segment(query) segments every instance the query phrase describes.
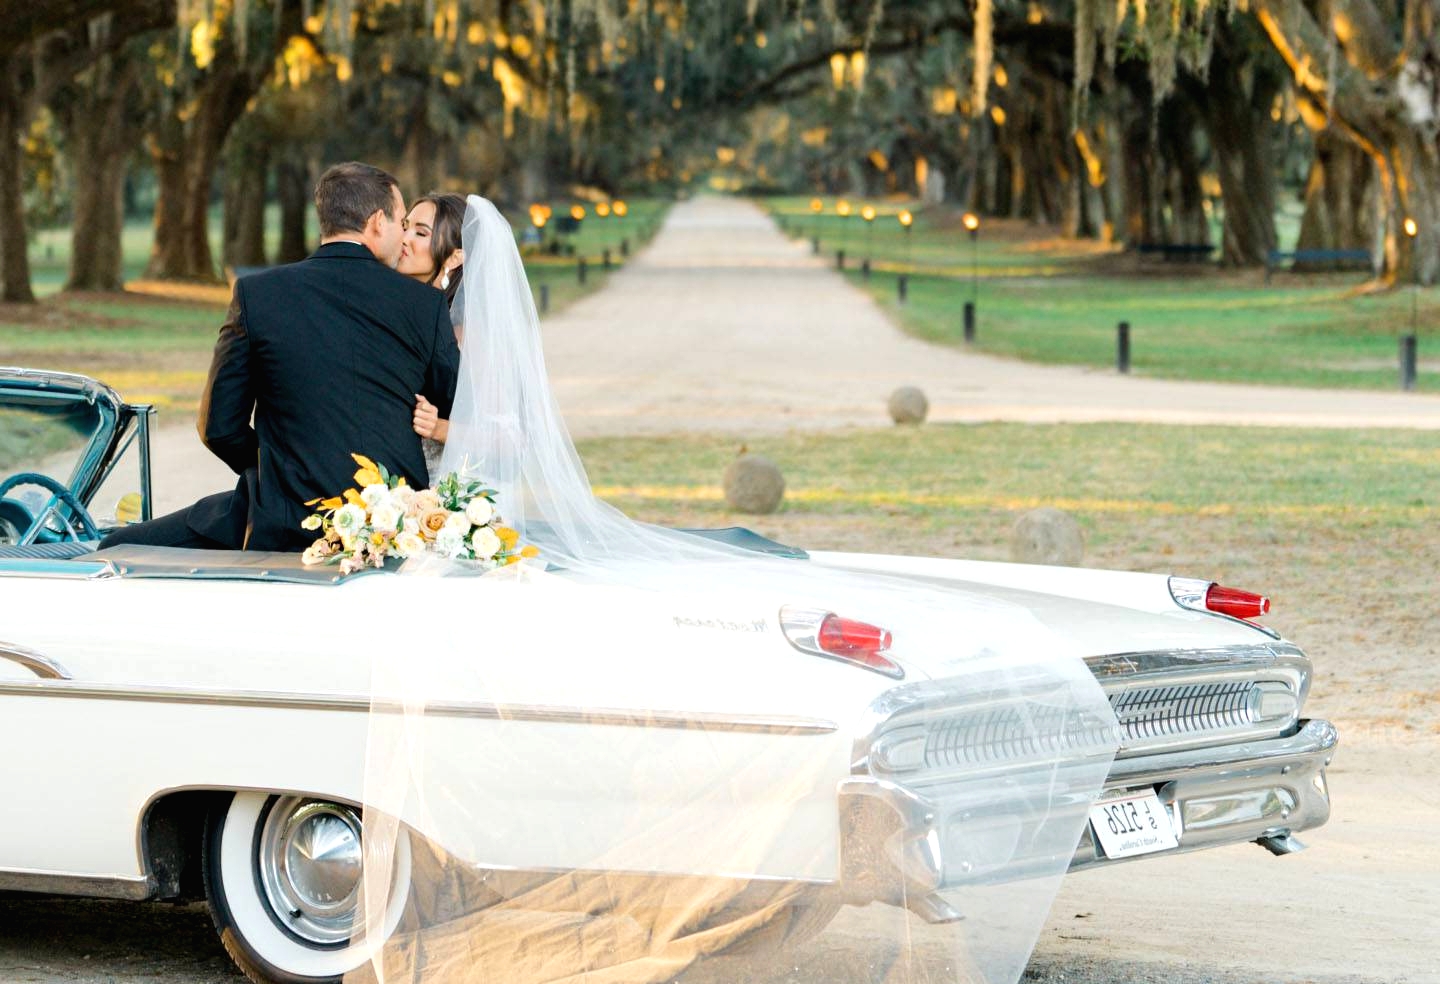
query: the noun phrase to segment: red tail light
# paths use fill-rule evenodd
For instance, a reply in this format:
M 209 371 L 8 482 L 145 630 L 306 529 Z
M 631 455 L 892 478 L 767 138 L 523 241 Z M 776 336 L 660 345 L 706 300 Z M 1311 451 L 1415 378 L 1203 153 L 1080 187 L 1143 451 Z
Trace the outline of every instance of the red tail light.
M 785 606 L 780 613 L 781 628 L 788 641 L 802 652 L 847 662 L 899 679 L 904 677 L 904 669 L 885 654 L 892 643 L 892 632 L 872 624 L 843 617 L 822 609 Z
M 830 613 L 822 622 L 817 635 L 817 640 L 821 648 L 829 654 L 858 660 L 874 666 L 870 661 L 890 647 L 892 639 L 890 631 L 861 621 L 849 619 Z M 884 664 L 889 666 L 889 661 L 885 659 Z
M 1267 597 L 1243 590 L 1211 584 L 1205 594 L 1205 607 L 1209 610 L 1242 619 L 1253 619 L 1267 614 L 1270 610 L 1270 601 Z

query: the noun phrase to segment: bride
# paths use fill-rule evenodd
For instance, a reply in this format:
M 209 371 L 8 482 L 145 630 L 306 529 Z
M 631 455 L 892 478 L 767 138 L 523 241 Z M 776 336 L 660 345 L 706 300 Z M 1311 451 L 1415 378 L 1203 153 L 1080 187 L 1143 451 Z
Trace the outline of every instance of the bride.
M 942 651 L 947 671 L 1010 694 L 1036 693 L 1031 735 L 1037 748 L 1054 749 L 986 795 L 1003 799 L 1009 820 L 1031 822 L 1026 854 L 1049 859 L 1024 883 L 966 886 L 961 907 L 972 919 L 943 926 L 918 925 L 903 909 L 871 906 L 858 933 L 878 946 L 879 957 L 841 961 L 852 981 L 957 980 L 1011 984 L 1022 972 L 1086 819 L 1082 808 L 1100 791 L 1115 750 L 1112 710 L 1092 676 L 1064 643 L 1020 610 L 943 587 L 758 554 L 696 535 L 634 521 L 595 497 L 550 388 L 536 308 L 511 227 L 490 201 L 472 195 L 465 202 L 452 319 L 464 329 L 459 383 L 438 471 L 478 474 L 496 491 L 497 508 L 549 565 L 506 567 L 469 582 L 500 608 L 518 592 L 650 592 L 667 598 L 753 595 L 837 607 L 893 629 L 895 652 Z M 812 896 L 806 886 L 751 877 L 787 819 L 808 806 L 800 797 L 807 784 L 762 791 L 756 822 L 742 830 L 713 830 L 705 803 L 677 803 L 662 821 L 635 819 L 635 844 L 673 841 L 680 850 L 708 851 L 703 868 L 726 877 L 625 878 L 624 843 L 594 858 L 595 875 L 506 872 L 447 852 L 440 844 L 472 844 L 490 820 L 459 808 L 448 775 L 429 752 L 445 733 L 444 695 L 424 692 L 424 654 L 397 652 L 377 655 L 366 767 L 366 804 L 404 803 L 429 822 L 425 838 L 384 814 L 365 823 L 366 926 L 378 943 L 372 963 L 354 979 L 446 984 L 663 981 L 685 972 L 687 980 L 790 980 L 790 963 L 749 950 L 755 940 L 784 939 Z M 480 634 L 469 657 L 498 708 L 527 696 L 504 693 L 504 669 L 496 669 L 495 647 L 516 646 L 500 653 L 500 663 L 531 659 L 522 644 Z M 399 929 L 389 933 L 384 900 L 404 853 L 413 900 Z M 996 830 L 994 843 L 982 840 L 966 848 L 978 867 L 1016 850 Z M 675 673 L 686 673 L 687 639 L 669 625 L 644 630 L 674 633 Z M 455 252 L 432 249 L 425 275 L 434 283 Z M 443 227 L 441 201 L 431 214 L 412 210 L 414 226 Z M 451 573 L 444 564 L 409 561 L 406 569 L 430 575 Z M 798 773 L 834 766 L 827 761 L 788 763 Z M 466 750 L 504 761 L 516 748 Z M 756 796 L 754 790 L 716 789 L 716 798 Z M 704 724 L 694 725 L 688 739 L 704 742 Z M 587 817 L 575 816 L 576 837 L 582 837 Z M 653 681 L 635 680 L 637 700 Z M 522 625 L 502 637 L 523 639 Z M 637 771 L 661 766 L 637 760 Z

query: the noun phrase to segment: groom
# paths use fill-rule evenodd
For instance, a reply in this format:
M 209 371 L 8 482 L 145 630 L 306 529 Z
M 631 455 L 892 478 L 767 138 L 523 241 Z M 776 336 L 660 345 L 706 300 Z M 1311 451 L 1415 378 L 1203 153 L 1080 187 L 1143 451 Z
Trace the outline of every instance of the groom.
M 448 418 L 457 381 L 459 354 L 444 293 L 393 271 L 400 254 L 404 204 L 394 177 L 376 167 L 354 162 L 336 165 L 323 174 L 314 193 L 322 237 L 320 247 L 309 259 L 237 280 L 227 320 L 222 327 L 200 407 L 199 432 L 205 445 L 240 476 L 236 488 L 149 522 L 120 528 L 100 543 L 101 549 L 125 543 L 220 549 L 302 551 L 315 537 L 299 528 L 311 499 L 335 496 L 354 484 L 352 452 L 363 454 L 420 487 L 426 483 L 425 461 L 411 420 L 418 393 Z

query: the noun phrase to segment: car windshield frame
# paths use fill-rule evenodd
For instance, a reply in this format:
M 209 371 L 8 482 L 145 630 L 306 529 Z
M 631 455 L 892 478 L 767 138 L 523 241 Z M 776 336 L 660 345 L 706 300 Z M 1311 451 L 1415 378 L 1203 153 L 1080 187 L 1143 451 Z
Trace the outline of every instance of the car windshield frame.
M 92 408 L 96 420 L 86 444 L 80 451 L 68 476 L 51 476 L 66 485 L 82 504 L 87 505 L 103 483 L 114 462 L 136 436 L 140 438 L 142 497 L 144 518 L 148 518 L 151 500 L 149 474 L 148 419 L 152 407 L 126 404 L 113 389 L 91 378 L 76 374 L 0 366 L 0 406 L 33 408 L 40 404 L 82 404 Z

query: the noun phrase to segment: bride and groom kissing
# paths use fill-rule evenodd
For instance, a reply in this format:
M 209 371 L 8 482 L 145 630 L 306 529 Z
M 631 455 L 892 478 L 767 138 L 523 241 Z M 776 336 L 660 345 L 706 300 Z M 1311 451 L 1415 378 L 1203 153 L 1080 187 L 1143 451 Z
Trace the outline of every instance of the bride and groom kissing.
M 396 179 L 378 167 L 352 162 L 333 166 L 322 175 L 314 191 L 322 244 L 309 259 L 237 279 L 201 399 L 198 426 L 201 442 L 239 476 L 235 489 L 208 496 L 174 513 L 116 530 L 100 542 L 100 549 L 127 543 L 206 549 L 302 551 L 314 537 L 300 528 L 310 502 L 348 486 L 355 466 L 350 453 L 362 450 L 417 488 L 425 486 L 434 437 L 442 439 L 456 391 L 461 356 L 450 312 L 464 258 L 460 245 L 466 202 L 455 195 L 428 195 L 407 211 Z

